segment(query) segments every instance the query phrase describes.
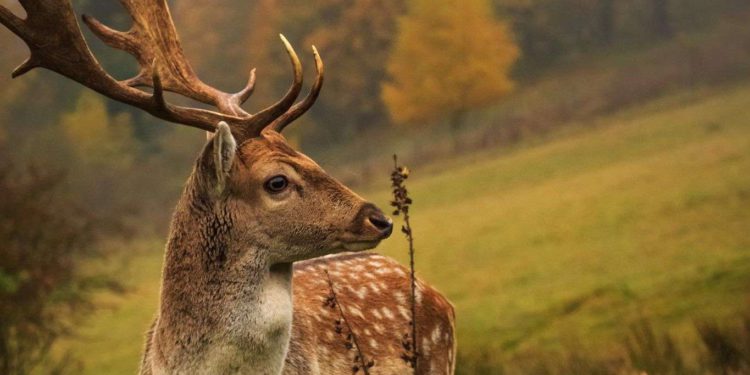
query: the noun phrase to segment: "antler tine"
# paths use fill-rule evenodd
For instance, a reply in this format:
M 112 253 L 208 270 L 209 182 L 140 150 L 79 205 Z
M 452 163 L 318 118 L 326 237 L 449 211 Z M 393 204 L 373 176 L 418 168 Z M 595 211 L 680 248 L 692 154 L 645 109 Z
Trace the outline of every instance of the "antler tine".
M 22 63 L 13 70 L 11 74 L 11 78 L 15 78 L 24 74 L 35 68 L 40 67 L 40 63 L 34 59 L 33 55 L 28 58 Z
M 112 29 L 90 16 L 84 15 L 83 20 L 96 36 L 112 48 L 123 50 L 135 57 L 141 68 L 135 77 L 122 81 L 123 84 L 131 86 L 151 86 L 151 69 L 159 69 L 164 90 L 175 92 L 203 103 L 213 105 L 221 109 L 226 99 L 230 95 L 205 84 L 198 78 L 184 55 L 165 0 L 122 0 L 123 5 L 128 9 L 134 25 L 127 31 L 120 31 Z M 248 115 L 243 111 L 232 108 L 228 114 Z M 152 66 L 151 64 L 157 56 L 160 65 Z
M 302 66 L 296 53 L 284 36 L 280 36 L 293 67 L 294 79 L 286 94 L 277 102 L 252 116 L 240 107 L 254 91 L 256 76 L 253 68 L 244 88 L 236 93 L 226 93 L 204 83 L 197 76 L 184 55 L 169 10 L 166 0 L 120 0 L 133 18 L 133 26 L 127 31 L 115 30 L 88 16 L 81 17 L 95 35 L 111 47 L 128 52 L 138 60 L 140 71 L 136 76 L 122 81 L 116 80 L 105 71 L 91 52 L 82 34 L 70 0 L 19 0 L 26 11 L 26 20 L 16 16 L 5 7 L 0 6 L 0 23 L 24 40 L 31 51 L 30 57 L 13 72 L 13 77 L 19 76 L 36 67 L 42 67 L 54 71 L 115 100 L 140 108 L 162 119 L 214 132 L 220 120 L 229 123 L 240 141 L 247 137 L 257 136 L 269 123 L 276 123 L 280 129 L 307 110 L 317 96 L 322 82 L 322 66 L 316 53 L 316 64 L 319 76 L 310 94 L 301 103 L 294 105 L 302 87 Z M 164 91 L 170 91 L 216 107 L 218 112 L 169 104 L 164 97 Z M 153 93 L 142 91 L 133 86 L 152 86 Z
M 256 70 L 254 67 L 250 72 L 249 78 L 247 83 L 245 87 L 240 91 L 232 95 L 232 97 L 236 105 L 240 105 L 244 104 L 254 91 L 256 79 Z
M 115 48 L 123 50 L 135 55 L 139 53 L 138 44 L 134 36 L 135 33 L 134 28 L 127 32 L 123 32 L 115 30 L 105 25 L 93 17 L 83 13 L 81 17 L 84 22 L 88 26 L 90 30 L 109 46 Z
M 151 94 L 124 85 L 107 74 L 90 51 L 82 35 L 71 4 L 69 0 L 20 0 L 21 4 L 26 11 L 27 19 L 20 19 L 4 7 L 0 7 L 0 22 L 21 38 L 27 45 L 30 51 L 30 57 L 13 72 L 13 78 L 17 77 L 37 67 L 42 67 L 58 73 L 115 100 L 140 108 L 162 119 L 214 132 L 218 122 L 223 120 L 236 123 L 240 122 L 242 118 L 200 109 L 158 104 Z
M 153 64 L 152 75 L 153 89 L 152 98 L 157 107 L 161 110 L 168 112 L 170 111 L 169 105 L 166 101 L 164 96 L 164 92 L 161 79 L 157 68 L 156 70 L 157 61 L 158 60 L 154 59 Z
M 251 116 L 240 107 L 253 93 L 256 78 L 255 69 L 251 70 L 247 84 L 241 91 L 231 94 L 217 90 L 200 81 L 185 58 L 170 18 L 165 16 L 155 18 L 154 13 L 168 14 L 168 9 L 164 0 L 158 1 L 154 5 L 154 0 L 122 0 L 124 5 L 128 8 L 134 21 L 133 27 L 125 32 L 114 30 L 102 24 L 94 18 L 86 16 L 84 20 L 94 33 L 109 46 L 126 51 L 135 57 L 141 67 L 140 72 L 134 77 L 120 82 L 129 86 L 152 86 L 153 80 L 147 78 L 153 74 L 153 69 L 159 70 L 163 90 L 174 92 L 204 103 L 216 106 L 222 113 L 240 120 L 226 118 L 238 135 L 251 136 L 256 135 L 268 124 L 291 107 L 300 91 L 302 84 L 302 71 L 301 64 L 293 48 L 283 35 L 280 36 L 294 69 L 294 82 L 283 98 L 271 106 Z M 166 23 L 157 35 L 153 35 L 153 25 L 159 22 Z M 147 6 L 153 7 L 153 12 L 138 11 Z M 158 65 L 148 64 L 158 56 L 163 56 L 158 60 Z
M 24 21 L 19 17 L 12 13 L 9 9 L 2 5 L 0 5 L 0 23 L 2 24 L 19 37 L 24 38 L 23 35 L 27 33 L 25 29 Z
M 120 49 L 129 53 L 137 59 L 141 67 L 137 75 L 131 78 L 121 81 L 124 84 L 131 87 L 150 87 L 152 80 L 147 67 L 154 68 L 154 57 L 151 58 L 151 65 L 145 65 L 150 61 L 146 61 L 147 56 L 139 56 L 138 42 L 135 38 L 135 29 L 133 28 L 126 32 L 117 31 L 105 25 L 93 17 L 83 13 L 81 17 L 83 21 L 97 37 L 110 47 Z
M 293 67 L 294 75 L 293 82 L 284 97 L 272 105 L 262 110 L 248 119 L 245 125 L 258 132 L 264 128 L 272 121 L 286 112 L 295 102 L 302 88 L 303 80 L 303 75 L 301 63 L 295 51 L 283 34 L 279 34 L 280 38 L 284 44 L 291 63 Z
M 317 75 L 316 80 L 307 96 L 300 102 L 296 104 L 288 111 L 272 122 L 268 127 L 280 133 L 285 127 L 305 113 L 314 103 L 319 95 L 324 79 L 324 66 L 316 47 L 312 46 Z
M 6 27 L 12 32 L 23 40 L 27 42 L 30 40 L 30 32 L 24 20 L 16 15 L 3 5 L 0 5 L 0 23 Z M 13 70 L 10 77 L 15 78 L 24 74 L 33 69 L 40 66 L 39 62 L 33 54 Z

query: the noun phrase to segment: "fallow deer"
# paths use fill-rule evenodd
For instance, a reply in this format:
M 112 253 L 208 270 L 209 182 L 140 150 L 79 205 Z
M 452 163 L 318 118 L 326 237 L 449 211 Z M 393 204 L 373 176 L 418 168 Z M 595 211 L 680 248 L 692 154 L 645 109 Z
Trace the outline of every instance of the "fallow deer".
M 159 118 L 214 133 L 199 155 L 173 216 L 166 248 L 159 312 L 148 333 L 140 374 L 348 374 L 360 371 L 375 374 L 400 374 L 413 372 L 403 341 L 411 320 L 408 303 L 410 279 L 404 268 L 388 258 L 368 253 L 351 253 L 373 248 L 392 231 L 392 221 L 379 210 L 324 172 L 315 162 L 290 147 L 280 131 L 311 107 L 323 84 L 323 63 L 313 46 L 317 76 L 308 96 L 295 104 L 302 87 L 302 65 L 289 43 L 282 37 L 295 74 L 291 88 L 278 102 L 253 115 L 241 109 L 253 90 L 255 76 L 252 70 L 248 84 L 238 93 L 224 93 L 200 81 L 183 54 L 166 0 L 120 0 L 135 22 L 127 32 L 112 30 L 91 17 L 83 16 L 84 23 L 109 46 L 131 53 L 141 66 L 137 76 L 120 82 L 106 73 L 87 46 L 69 0 L 19 0 L 27 15 L 25 20 L 0 5 L 0 22 L 27 43 L 31 56 L 11 73 L 15 78 L 37 67 L 50 69 L 112 99 L 135 106 Z M 451 374 L 455 366 L 454 313 L 451 304 L 430 286 L 417 281 L 416 306 L 418 324 L 416 374 Z M 359 342 L 358 348 L 370 363 L 357 367 L 357 355 L 337 337 L 335 322 L 341 318 L 326 306 L 330 291 L 325 278 L 331 277 L 338 292 L 338 302 Z M 215 107 L 217 112 L 168 104 L 163 92 L 170 91 Z M 143 86 L 153 88 L 152 92 L 140 90 Z

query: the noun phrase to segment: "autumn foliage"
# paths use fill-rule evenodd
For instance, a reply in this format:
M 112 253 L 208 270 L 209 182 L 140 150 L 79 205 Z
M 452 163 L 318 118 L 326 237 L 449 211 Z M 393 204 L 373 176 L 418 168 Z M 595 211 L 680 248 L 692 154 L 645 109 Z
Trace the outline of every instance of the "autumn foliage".
M 409 3 L 408 13 L 399 21 L 399 32 L 387 68 L 391 80 L 383 85 L 382 96 L 394 121 L 401 123 L 430 122 L 449 116 L 451 122 L 457 126 L 466 111 L 495 102 L 513 89 L 513 83 L 509 75 L 512 65 L 520 55 L 507 26 L 493 17 L 489 2 L 485 0 L 452 1 L 414 0 Z

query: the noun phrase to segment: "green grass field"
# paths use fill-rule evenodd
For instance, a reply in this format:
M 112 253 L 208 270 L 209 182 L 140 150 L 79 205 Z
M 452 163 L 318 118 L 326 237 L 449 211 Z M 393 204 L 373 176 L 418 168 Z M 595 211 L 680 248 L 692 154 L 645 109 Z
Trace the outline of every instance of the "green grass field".
M 750 285 L 750 84 L 670 96 L 634 109 L 567 128 L 566 132 L 509 149 L 478 153 L 414 171 L 407 184 L 415 201 L 412 209 L 419 275 L 442 290 L 456 305 L 459 328 L 459 350 L 468 359 L 488 352 L 497 362 L 523 351 L 553 350 L 572 343 L 604 352 L 625 333 L 628 323 L 644 317 L 679 337 L 692 335 L 693 320 L 702 317 L 725 318 L 747 308 Z M 133 258 L 122 273 L 131 290 L 123 296 L 100 295 L 102 306 L 65 346 L 83 358 L 88 374 L 133 374 L 137 369 L 145 329 L 154 314 L 158 298 L 162 243 L 162 239 L 135 242 Z M 405 261 L 407 244 L 398 232 L 377 250 Z M 366 195 L 385 209 L 388 201 L 388 171 L 383 171 L 383 184 Z

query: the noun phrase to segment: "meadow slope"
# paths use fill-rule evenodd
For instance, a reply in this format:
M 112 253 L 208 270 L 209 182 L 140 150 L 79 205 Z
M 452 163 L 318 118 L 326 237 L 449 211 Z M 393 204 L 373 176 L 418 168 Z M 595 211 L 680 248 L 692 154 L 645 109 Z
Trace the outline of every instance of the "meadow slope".
M 693 320 L 702 317 L 724 318 L 747 308 L 750 274 L 750 84 L 671 95 L 635 109 L 592 120 L 596 123 L 568 127 L 564 133 L 507 149 L 477 153 L 414 171 L 407 184 L 415 201 L 412 209 L 419 274 L 448 295 L 457 308 L 460 352 L 468 359 L 489 355 L 489 361 L 502 361 L 519 352 L 538 350 L 552 350 L 571 343 L 601 351 L 611 350 L 610 343 L 623 335 L 628 323 L 644 317 L 679 336 L 691 336 Z M 100 295 L 101 307 L 65 346 L 85 358 L 86 374 L 133 374 L 138 366 L 143 334 L 154 314 L 158 298 L 162 239 L 136 241 L 131 261 L 121 272 L 130 291 L 123 296 Z M 405 261 L 406 245 L 399 232 L 376 250 Z M 382 185 L 366 195 L 384 208 L 388 205 L 387 175 L 384 169 Z

